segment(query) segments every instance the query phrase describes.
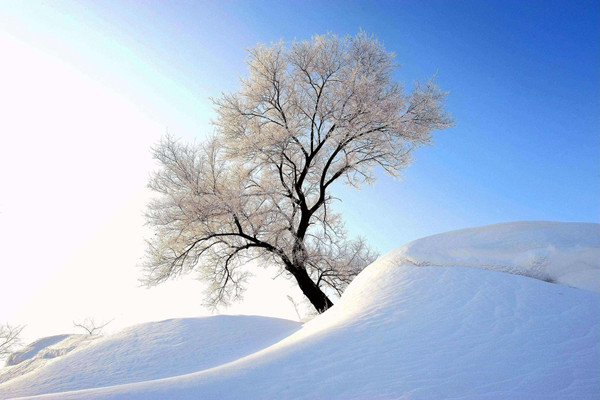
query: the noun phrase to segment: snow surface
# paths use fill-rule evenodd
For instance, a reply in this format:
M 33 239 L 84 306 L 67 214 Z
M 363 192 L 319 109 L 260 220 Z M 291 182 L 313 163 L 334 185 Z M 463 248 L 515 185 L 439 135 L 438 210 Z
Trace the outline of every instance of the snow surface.
M 600 229 L 598 224 L 590 223 L 576 223 L 525 221 L 498 224 L 438 234 L 414 241 L 395 250 L 391 254 L 399 262 L 405 261 L 420 265 L 448 265 L 472 267 L 496 270 L 523 275 L 593 291 L 600 292 Z
M 19 351 L 10 354 L 6 362 L 6 366 L 16 365 L 24 361 L 30 360 L 40 354 L 40 352 L 44 352 L 58 343 L 67 339 L 72 335 L 65 334 L 47 337 L 35 341 Z M 52 358 L 54 357 L 49 357 L 41 356 L 41 358 Z
M 300 323 L 282 319 L 253 316 L 217 316 L 201 318 L 175 319 L 137 325 L 110 336 L 101 338 L 75 353 L 57 360 L 26 375 L 0 386 L 0 398 L 9 393 L 13 396 L 82 389 L 149 380 L 188 373 L 210 368 L 242 357 L 269 346 L 300 328 Z
M 95 336 L 76 334 L 66 334 L 47 337 L 37 340 L 19 351 L 11 354 L 6 361 L 6 368 L 0 370 L 0 383 L 7 381 L 25 374 L 37 369 L 43 366 L 54 358 L 61 357 L 74 350 L 82 348 L 99 337 Z
M 433 236 L 408 244 L 374 262 L 355 279 L 334 307 L 299 328 L 295 322 L 266 318 L 237 316 L 176 320 L 140 325 L 72 352 L 35 371 L 0 384 L 0 399 L 46 393 L 38 398 L 59 399 L 512 399 L 597 399 L 600 392 L 600 295 L 596 292 L 599 263 L 600 225 L 529 222 L 495 225 Z

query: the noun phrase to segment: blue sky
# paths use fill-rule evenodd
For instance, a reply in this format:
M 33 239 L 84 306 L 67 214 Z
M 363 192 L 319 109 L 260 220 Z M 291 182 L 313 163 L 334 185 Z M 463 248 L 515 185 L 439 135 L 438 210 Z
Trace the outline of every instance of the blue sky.
M 185 111 L 190 136 L 212 129 L 207 123 L 211 116 L 209 98 L 237 87 L 239 77 L 245 73 L 245 50 L 258 42 L 307 38 L 316 33 L 354 34 L 361 28 L 379 37 L 402 65 L 396 76 L 408 85 L 437 73 L 439 85 L 450 93 L 446 104 L 456 119 L 456 127 L 437 134 L 435 146 L 421 149 L 400 184 L 384 176 L 375 187 L 358 192 L 338 188 L 345 203 L 338 207 L 348 214 L 348 226 L 352 234 L 363 234 L 384 252 L 407 240 L 451 229 L 514 220 L 598 221 L 599 201 L 599 114 L 598 3 L 553 1 L 455 1 L 291 2 L 271 1 L 249 2 L 153 2 L 92 2 L 65 6 L 63 11 L 80 23 L 79 30 L 101 29 L 118 44 L 129 49 L 168 80 L 154 98 L 137 99 L 144 86 L 157 86 L 157 82 L 132 82 L 127 77 L 136 71 L 111 71 L 107 79 L 123 80 L 135 101 L 161 104 L 160 97 L 167 96 L 171 107 Z M 86 46 L 81 41 L 74 46 Z
M 598 3 L 593 1 L 564 2 L 560 1 L 343 1 L 263 1 L 199 2 L 165 1 L 123 2 L 119 1 L 85 2 L 8 2 L 3 5 L 5 21 L 46 51 L 54 52 L 105 85 L 110 86 L 156 117 L 157 126 L 176 135 L 195 137 L 210 131 L 211 106 L 209 98 L 219 96 L 221 91 L 234 90 L 245 70 L 246 49 L 260 42 L 309 38 L 314 33 L 354 34 L 361 28 L 376 35 L 396 57 L 401 66 L 396 76 L 409 87 L 415 80 L 424 80 L 436 73 L 439 85 L 449 92 L 448 109 L 456 119 L 456 127 L 436 134 L 436 145 L 418 150 L 415 163 L 406 171 L 401 184 L 383 176 L 375 187 L 359 191 L 337 188 L 345 203 L 337 207 L 347 213 L 350 233 L 364 235 L 384 252 L 407 240 L 450 229 L 514 220 L 598 221 L 599 113 Z
M 0 68 L 0 112 L 4 112 L 2 177 L 3 195 L 0 199 L 0 236 L 5 247 L 28 250 L 26 239 L 33 225 L 46 240 L 44 254 L 55 254 L 56 266 L 65 260 L 144 186 L 152 166 L 149 148 L 165 131 L 188 139 L 201 138 L 211 130 L 211 98 L 235 89 L 245 72 L 246 49 L 260 42 L 309 38 L 314 33 L 356 34 L 360 28 L 378 37 L 401 65 L 396 78 L 410 86 L 437 73 L 438 84 L 449 93 L 447 107 L 456 120 L 456 127 L 435 134 L 435 145 L 417 150 L 415 162 L 406 170 L 401 183 L 383 175 L 374 186 L 358 191 L 341 186 L 335 187 L 350 235 L 361 235 L 384 253 L 410 240 L 444 231 L 493 223 L 520 220 L 599 221 L 599 25 L 598 1 L 476 1 L 122 1 L 0 2 L 0 37 L 5 58 Z M 15 288 L 32 273 L 12 278 Z M 51 268 L 39 269 L 41 282 Z

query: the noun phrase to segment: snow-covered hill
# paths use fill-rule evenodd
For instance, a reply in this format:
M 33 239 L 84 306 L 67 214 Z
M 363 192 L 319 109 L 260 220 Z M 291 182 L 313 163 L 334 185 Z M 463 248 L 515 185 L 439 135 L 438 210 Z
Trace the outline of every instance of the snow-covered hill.
M 600 293 L 600 270 L 599 266 L 600 252 L 600 225 L 592 223 L 534 222 L 524 221 L 520 222 L 505 223 L 438 234 L 414 241 L 399 248 L 387 255 L 399 263 L 406 261 L 419 265 L 447 265 L 471 267 L 496 270 L 533 277 L 551 282 L 559 283 Z
M 14 366 L 0 370 L 8 377 L 20 375 L 19 367 L 33 361 L 36 366 L 45 361 L 46 365 L 28 374 L 15 379 L 0 388 L 0 398 L 10 391 L 11 395 L 28 395 L 105 386 L 156 379 L 208 369 L 240 358 L 272 345 L 300 328 L 301 323 L 282 319 L 253 316 L 217 316 L 206 318 L 176 319 L 137 325 L 110 336 L 101 338 L 84 335 L 63 335 L 35 341 L 36 352 L 20 352 L 25 360 Z M 78 350 L 66 357 L 49 360 L 45 355 L 49 351 L 78 337 L 83 337 L 94 343 L 83 343 Z
M 255 317 L 215 317 L 200 319 L 173 320 L 137 326 L 55 359 L 35 371 L 0 384 L 0 399 L 46 393 L 39 398 L 66 399 L 523 399 L 596 399 L 600 391 L 600 297 L 597 290 L 600 261 L 600 225 L 529 222 L 494 225 L 428 237 L 411 243 L 379 259 L 357 277 L 334 307 L 301 327 L 289 321 Z
M 24 348 L 10 355 L 6 361 L 6 366 L 11 368 L 0 369 L 0 383 L 7 381 L 19 376 L 27 374 L 42 367 L 50 361 L 56 358 L 60 358 L 65 355 L 74 350 L 83 348 L 88 344 L 99 338 L 99 336 L 94 336 L 78 334 L 66 334 L 47 337 L 35 341 Z

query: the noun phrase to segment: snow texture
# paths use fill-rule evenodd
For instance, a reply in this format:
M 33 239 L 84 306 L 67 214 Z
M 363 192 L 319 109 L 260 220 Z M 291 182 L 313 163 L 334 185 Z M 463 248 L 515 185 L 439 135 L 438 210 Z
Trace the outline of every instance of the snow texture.
M 503 224 L 442 234 L 410 243 L 371 264 L 352 283 L 335 306 L 298 329 L 298 324 L 284 320 L 238 316 L 177 320 L 140 325 L 76 350 L 33 372 L 0 385 L 0 399 L 46 393 L 41 399 L 474 399 L 596 399 L 600 391 L 600 297 L 597 292 L 573 287 L 594 288 L 598 282 L 588 281 L 599 268 L 598 246 L 600 232 L 598 224 L 541 223 Z M 537 271 L 544 280 L 532 279 L 527 256 L 543 254 L 547 261 Z M 553 284 L 544 279 L 567 284 Z
M 452 265 L 490 269 L 528 276 L 547 281 L 559 283 L 600 293 L 600 229 L 598 224 L 590 223 L 536 222 L 511 222 L 438 234 L 411 242 L 392 252 L 397 262 L 407 261 L 417 265 Z
M 0 383 L 1 383 L 30 372 L 43 366 L 55 358 L 60 357 L 74 350 L 82 348 L 98 338 L 98 336 L 94 336 L 77 334 L 66 334 L 48 337 L 37 340 L 19 351 L 11 354 L 6 361 L 6 368 L 0 370 Z
M 50 348 L 57 343 L 61 342 L 71 336 L 67 334 L 65 335 L 60 335 L 52 336 L 40 339 L 30 344 L 23 349 L 14 353 L 10 354 L 6 362 L 6 366 L 16 365 L 24 361 L 29 360 L 35 357 L 41 352 Z M 49 358 L 43 356 L 40 358 Z
M 0 386 L 0 399 L 7 393 L 14 395 L 30 395 L 51 392 L 73 390 L 143 381 L 184 374 L 213 367 L 247 355 L 275 343 L 299 328 L 302 324 L 287 320 L 254 316 L 216 316 L 207 318 L 185 319 L 177 319 L 141 324 L 124 330 L 114 335 L 102 338 L 75 353 L 57 360 L 26 375 Z

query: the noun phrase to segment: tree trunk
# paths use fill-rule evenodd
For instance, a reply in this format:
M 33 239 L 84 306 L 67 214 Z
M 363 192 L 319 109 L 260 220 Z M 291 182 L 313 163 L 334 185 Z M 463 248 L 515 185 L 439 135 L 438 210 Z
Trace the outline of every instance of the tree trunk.
M 296 234 L 296 238 L 292 252 L 292 259 L 287 269 L 295 277 L 298 284 L 303 293 L 319 313 L 322 313 L 334 305 L 320 288 L 310 277 L 305 266 L 307 258 L 307 252 L 303 240 L 305 234 L 308 229 L 310 218 L 312 214 L 306 209 L 306 204 L 302 203 L 302 214 Z
M 333 306 L 333 304 L 327 296 L 316 284 L 310 277 L 303 266 L 296 266 L 287 270 L 295 277 L 298 284 L 303 293 L 319 313 L 323 313 L 329 308 Z

